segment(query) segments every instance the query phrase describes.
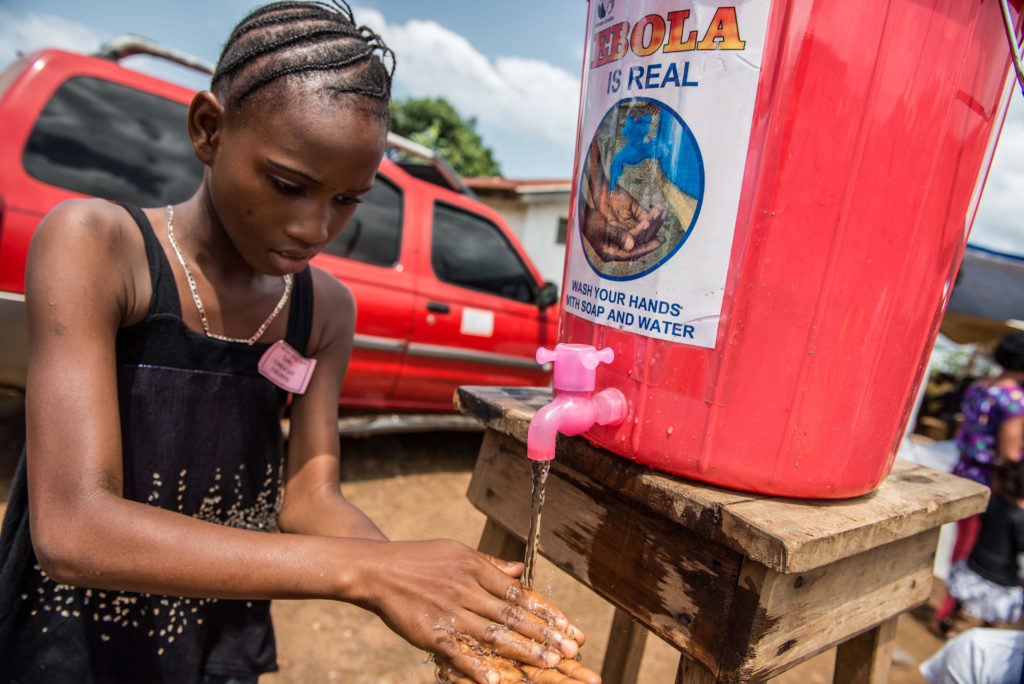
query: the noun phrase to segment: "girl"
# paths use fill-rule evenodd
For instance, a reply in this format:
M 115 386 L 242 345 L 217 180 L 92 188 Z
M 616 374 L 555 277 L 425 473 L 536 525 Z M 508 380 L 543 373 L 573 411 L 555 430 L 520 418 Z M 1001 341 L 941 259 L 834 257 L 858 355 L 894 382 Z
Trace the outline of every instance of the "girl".
M 960 406 L 965 420 L 957 436 L 960 458 L 952 473 L 986 485 L 990 484 L 992 468 L 998 462 L 1020 461 L 1024 444 L 1024 337 L 1024 333 L 1014 332 L 1003 336 L 992 355 L 1002 370 L 998 376 L 977 381 L 966 390 Z
M 1024 553 L 1024 462 L 1014 461 L 998 465 L 993 469 L 992 482 L 993 491 L 987 509 L 981 516 L 981 526 L 977 541 L 968 559 L 958 563 L 951 569 L 947 583 L 949 594 L 957 607 L 962 607 L 989 626 L 999 623 L 1015 623 L 1020 619 L 1024 605 L 1024 589 L 1021 585 L 1018 554 Z
M 957 445 L 961 455 L 952 473 L 989 486 L 993 469 L 997 464 L 1021 461 L 1024 444 L 1024 360 L 1024 333 L 1015 332 L 1004 335 L 994 352 L 994 359 L 1003 370 L 998 376 L 977 381 L 966 390 L 960 406 L 965 419 L 957 437 Z M 978 537 L 982 516 L 973 516 L 957 522 L 957 535 L 952 554 L 953 564 L 965 560 L 970 554 Z M 937 609 L 929 624 L 930 631 L 943 637 L 951 626 L 951 617 L 956 607 L 955 599 L 948 595 Z
M 189 200 L 172 207 L 142 210 L 91 199 L 61 204 L 40 223 L 31 247 L 25 284 L 30 342 L 26 450 L 18 467 L 0 542 L 0 682 L 254 682 L 260 673 L 277 669 L 268 598 L 324 597 L 351 602 L 373 611 L 409 642 L 434 653 L 451 676 L 479 683 L 499 681 L 500 655 L 533 667 L 551 667 L 575 655 L 584 636 L 536 595 L 520 591 L 514 579 L 522 565 L 487 557 L 452 541 L 393 542 L 339 494 L 337 399 L 352 345 L 355 304 L 348 289 L 307 262 L 342 230 L 373 181 L 385 147 L 393 56 L 376 34 L 355 25 L 347 7 L 307 2 L 277 2 L 251 12 L 228 37 L 209 90 L 195 95 L 186 122 L 195 154 L 206 167 L 201 186 Z M 291 391 L 291 436 L 285 453 L 278 422 Z M 582 669 L 553 681 L 597 681 Z

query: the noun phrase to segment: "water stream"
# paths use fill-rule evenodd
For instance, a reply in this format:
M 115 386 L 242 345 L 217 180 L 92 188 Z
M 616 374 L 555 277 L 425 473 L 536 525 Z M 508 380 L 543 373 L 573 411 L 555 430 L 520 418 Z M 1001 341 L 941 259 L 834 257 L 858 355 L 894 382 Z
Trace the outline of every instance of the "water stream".
M 524 562 L 524 569 L 521 581 L 527 587 L 532 587 L 534 582 L 536 556 L 540 531 L 541 514 L 545 498 L 546 482 L 550 470 L 551 460 L 533 462 L 531 509 L 531 523 L 526 546 Z

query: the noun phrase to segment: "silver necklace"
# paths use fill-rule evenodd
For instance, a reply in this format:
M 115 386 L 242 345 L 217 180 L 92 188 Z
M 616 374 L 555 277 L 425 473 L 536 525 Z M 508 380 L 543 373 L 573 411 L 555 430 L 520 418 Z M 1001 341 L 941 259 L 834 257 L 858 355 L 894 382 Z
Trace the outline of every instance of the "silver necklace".
M 208 337 L 227 342 L 243 343 L 251 346 L 258 340 L 283 309 L 289 298 L 293 284 L 293 276 L 289 274 L 284 275 L 284 291 L 276 306 L 265 321 L 259 327 L 252 336 L 247 339 L 226 337 L 211 332 L 205 310 L 198 292 L 195 279 L 174 237 L 173 228 L 173 206 L 167 205 L 168 233 L 169 241 L 185 273 L 192 297 L 198 312 L 203 330 Z

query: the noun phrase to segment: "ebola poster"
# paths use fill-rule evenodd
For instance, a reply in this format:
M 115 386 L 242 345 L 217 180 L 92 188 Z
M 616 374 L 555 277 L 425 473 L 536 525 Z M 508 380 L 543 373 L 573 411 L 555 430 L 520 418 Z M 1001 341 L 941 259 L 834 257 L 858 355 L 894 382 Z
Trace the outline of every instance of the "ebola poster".
M 715 346 L 733 239 L 769 11 L 769 0 L 729 5 L 628 0 L 591 0 L 576 168 L 572 229 L 564 288 L 565 311 L 597 323 L 654 338 L 711 348 Z

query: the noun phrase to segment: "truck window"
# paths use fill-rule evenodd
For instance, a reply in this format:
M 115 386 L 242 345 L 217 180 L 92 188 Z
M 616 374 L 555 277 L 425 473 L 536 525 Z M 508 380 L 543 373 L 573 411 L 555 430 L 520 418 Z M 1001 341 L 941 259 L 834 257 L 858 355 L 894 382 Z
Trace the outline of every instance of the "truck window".
M 534 302 L 534 291 L 529 273 L 519 257 L 497 226 L 479 216 L 442 204 L 435 204 L 431 256 L 432 266 L 438 278 L 442 281 L 528 303 Z
M 326 253 L 380 266 L 392 266 L 397 263 L 400 252 L 403 197 L 399 188 L 378 174 L 370 192 L 365 195 L 349 222 L 339 235 L 324 249 Z
M 23 165 L 28 174 L 41 181 L 80 193 L 146 206 L 155 206 L 179 202 L 189 197 L 199 185 L 203 167 L 193 154 L 186 127 L 187 107 L 180 103 L 105 80 L 89 77 L 74 77 L 61 85 L 45 107 L 30 135 L 23 154 Z

